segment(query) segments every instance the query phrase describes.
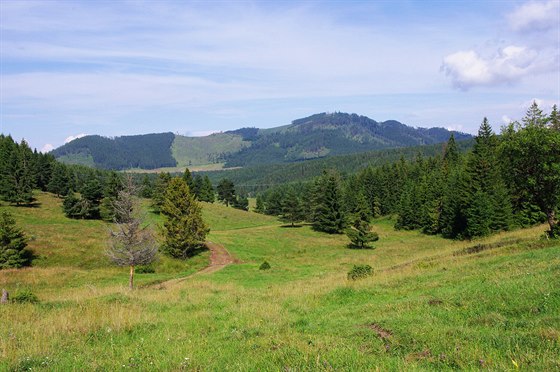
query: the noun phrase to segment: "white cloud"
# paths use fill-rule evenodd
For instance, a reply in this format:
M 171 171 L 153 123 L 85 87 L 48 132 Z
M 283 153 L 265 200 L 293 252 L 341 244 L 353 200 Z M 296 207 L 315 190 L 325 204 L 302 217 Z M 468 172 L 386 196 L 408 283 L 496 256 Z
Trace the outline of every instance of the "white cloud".
M 463 125 L 459 124 L 451 124 L 445 127 L 449 131 L 456 131 L 460 132 L 463 131 Z
M 503 115 L 501 119 L 504 124 L 508 124 L 512 122 L 513 120 L 509 117 L 507 115 Z
M 559 27 L 560 19 L 560 1 L 556 0 L 549 0 L 551 1 L 541 2 L 531 1 L 520 6 L 507 16 L 508 21 L 511 28 L 516 31 L 541 31 Z
M 82 133 L 76 135 L 72 135 L 66 138 L 64 142 L 65 144 L 70 142 L 76 139 L 81 138 L 87 135 L 88 134 Z
M 54 146 L 51 144 L 48 143 L 44 145 L 41 150 L 42 153 L 47 153 L 54 149 Z
M 461 51 L 452 54 L 445 57 L 441 69 L 445 74 L 451 78 L 454 86 L 461 89 L 466 90 L 474 86 L 480 86 L 491 85 L 515 82 L 523 77 L 532 73 L 548 69 L 548 60 L 539 60 L 539 55 L 536 51 L 520 46 L 511 45 L 499 50 L 494 56 L 486 58 L 482 56 L 473 50 Z

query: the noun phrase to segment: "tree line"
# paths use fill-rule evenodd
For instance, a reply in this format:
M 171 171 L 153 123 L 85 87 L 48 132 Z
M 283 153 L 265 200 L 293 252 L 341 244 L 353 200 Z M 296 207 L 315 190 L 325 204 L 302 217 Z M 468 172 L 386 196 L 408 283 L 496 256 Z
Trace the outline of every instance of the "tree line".
M 486 118 L 482 122 L 472 150 L 466 154 L 461 153 L 452 134 L 441 154 L 426 158 L 420 154 L 410 161 L 404 159 L 377 167 L 368 167 L 355 174 L 343 177 L 336 171 L 326 171 L 311 182 L 299 183 L 272 188 L 257 196 L 257 212 L 279 216 L 289 222 L 302 221 L 311 222 L 316 230 L 341 234 L 349 224 L 355 226 L 355 212 L 364 205 L 371 217 L 397 215 L 395 229 L 420 230 L 428 234 L 439 234 L 447 238 L 468 239 L 487 235 L 500 231 L 549 222 L 549 237 L 558 237 L 560 233 L 557 217 L 560 195 L 560 126 L 556 105 L 547 116 L 534 102 L 521 122 L 513 122 L 503 128 L 499 136 L 495 134 Z

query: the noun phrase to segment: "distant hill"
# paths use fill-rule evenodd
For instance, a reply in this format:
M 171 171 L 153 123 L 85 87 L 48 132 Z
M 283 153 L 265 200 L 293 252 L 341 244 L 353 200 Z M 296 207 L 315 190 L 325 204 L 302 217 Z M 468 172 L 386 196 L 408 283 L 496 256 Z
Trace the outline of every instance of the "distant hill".
M 246 140 L 251 142 L 250 146 L 245 147 L 238 152 L 227 157 L 226 167 L 235 167 L 262 164 L 278 163 L 320 158 L 327 156 L 347 154 L 375 150 L 433 144 L 447 141 L 451 132 L 443 128 L 414 128 L 393 120 L 382 122 L 377 122 L 367 117 L 355 114 L 337 113 L 322 113 L 293 121 L 291 125 L 265 130 L 257 130 L 253 128 L 246 128 L 231 132 L 242 136 Z M 453 131 L 457 140 L 467 139 L 473 137 L 468 134 Z
M 150 169 L 165 167 L 173 167 L 178 164 L 172 155 L 171 148 L 176 136 L 172 133 L 161 133 L 159 134 L 152 134 L 116 137 L 112 139 L 96 135 L 91 135 L 76 139 L 52 151 L 53 156 L 66 163 L 81 164 L 95 166 L 101 168 L 118 170 L 135 168 Z
M 107 169 L 115 169 L 119 170 L 132 168 L 153 169 L 168 167 L 186 167 L 222 164 L 226 167 L 243 167 L 253 165 L 288 163 L 337 155 L 357 153 L 376 150 L 434 144 L 447 141 L 452 132 L 458 140 L 473 138 L 468 134 L 449 131 L 443 128 L 414 128 L 393 120 L 377 122 L 367 117 L 355 114 L 337 113 L 321 113 L 293 121 L 288 125 L 269 129 L 243 128 L 202 137 L 188 137 L 168 133 L 118 137 L 111 139 L 99 136 L 88 136 L 77 139 L 53 151 L 54 156 L 65 162 L 85 164 Z

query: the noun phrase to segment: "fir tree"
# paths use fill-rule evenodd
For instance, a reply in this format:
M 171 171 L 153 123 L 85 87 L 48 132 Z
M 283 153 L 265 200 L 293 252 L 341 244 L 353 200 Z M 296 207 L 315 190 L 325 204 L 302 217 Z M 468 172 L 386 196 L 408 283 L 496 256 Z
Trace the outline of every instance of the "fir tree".
M 555 104 L 552 109 L 547 121 L 550 128 L 557 131 L 560 131 L 560 115 L 557 108 L 557 105 Z
M 165 200 L 165 196 L 167 188 L 171 180 L 170 174 L 166 172 L 158 173 L 158 177 L 156 180 L 154 188 L 152 195 L 152 207 L 155 213 L 160 213 L 162 207 Z
M 153 186 L 154 188 L 151 178 L 146 174 L 145 174 L 142 179 L 141 187 L 140 192 L 140 196 L 144 198 L 152 198 L 153 190 Z
M 341 203 L 341 196 L 339 176 L 335 173 L 331 171 L 323 174 L 316 184 L 314 192 L 314 207 L 313 226 L 315 230 L 331 233 L 342 233 L 346 225 Z
M 170 182 L 166 191 L 164 203 L 162 207 L 161 212 L 165 218 L 162 230 L 164 241 L 163 249 L 165 253 L 178 258 L 185 258 L 189 256 L 199 247 L 203 244 L 209 230 L 202 219 L 201 208 L 190 191 L 185 181 L 181 178 L 174 178 Z
M 370 218 L 370 213 L 368 208 L 366 199 L 362 193 L 358 193 L 355 206 L 352 215 L 352 220 L 351 227 L 345 231 L 354 247 L 365 248 L 372 242 L 377 241 L 379 238 L 377 234 L 371 231 L 371 226 L 369 222 Z
M 69 178 L 67 169 L 65 165 L 61 163 L 54 163 L 52 175 L 49 183 L 47 187 L 48 191 L 60 197 L 67 195 L 69 191 Z
M 254 210 L 256 213 L 263 214 L 265 213 L 265 204 L 262 195 L 258 194 L 256 198 L 256 205 Z
M 236 199 L 234 183 L 227 178 L 223 178 L 219 183 L 217 187 L 218 196 L 218 200 L 222 202 L 227 206 L 234 204 Z
M 17 268 L 30 264 L 29 254 L 25 249 L 27 245 L 27 240 L 24 233 L 16 226 L 16 222 L 10 213 L 3 211 L 0 214 L 0 269 Z
M 215 192 L 209 177 L 206 174 L 203 179 L 202 187 L 201 192 L 201 200 L 210 203 L 214 203 L 215 199 Z
M 243 194 L 244 195 L 238 195 L 232 205 L 234 208 L 246 211 L 250 210 L 249 209 L 249 203 L 247 195 Z
M 194 183 L 193 177 L 189 169 L 187 168 L 185 168 L 185 170 L 182 176 L 183 180 L 186 182 L 189 187 L 190 190 L 193 191 Z
M 283 200 L 282 207 L 282 211 L 281 220 L 290 223 L 292 227 L 297 223 L 302 221 L 304 218 L 304 212 L 301 201 L 297 194 L 296 190 L 292 188 L 288 188 Z

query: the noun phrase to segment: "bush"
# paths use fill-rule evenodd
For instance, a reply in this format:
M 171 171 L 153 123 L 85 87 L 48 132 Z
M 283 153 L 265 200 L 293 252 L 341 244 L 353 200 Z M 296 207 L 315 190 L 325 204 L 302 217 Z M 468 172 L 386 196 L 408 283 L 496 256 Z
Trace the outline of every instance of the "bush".
M 259 270 L 267 270 L 271 269 L 271 268 L 270 264 L 266 261 L 265 261 L 260 265 Z
M 560 223 L 556 223 L 551 229 L 547 231 L 548 237 L 552 239 L 560 239 Z
M 154 269 L 153 265 L 140 265 L 135 268 L 136 273 L 141 274 L 155 273 L 155 267 Z
M 19 303 L 38 303 L 39 301 L 38 297 L 32 292 L 28 289 L 24 289 L 19 291 L 12 297 L 12 302 Z
M 369 265 L 354 265 L 352 269 L 348 272 L 347 277 L 350 280 L 355 280 L 364 278 L 373 275 L 373 268 Z

